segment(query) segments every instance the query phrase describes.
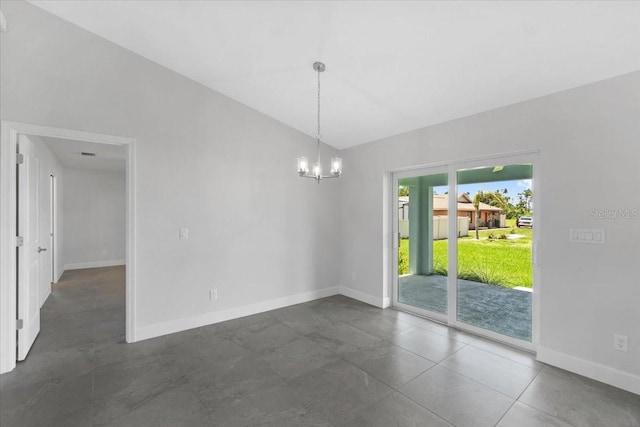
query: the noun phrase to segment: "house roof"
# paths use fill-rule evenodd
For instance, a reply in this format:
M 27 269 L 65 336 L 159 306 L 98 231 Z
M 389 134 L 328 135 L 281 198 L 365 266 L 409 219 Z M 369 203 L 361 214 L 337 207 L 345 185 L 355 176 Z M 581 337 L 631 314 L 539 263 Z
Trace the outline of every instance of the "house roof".
M 457 206 L 458 211 L 465 211 L 474 212 L 475 210 L 472 199 L 467 194 L 459 194 Z M 434 194 L 434 211 L 448 211 L 448 194 Z M 502 212 L 501 208 L 493 206 L 480 202 L 480 211 Z M 409 204 L 409 196 L 398 196 L 399 209 L 405 205 Z

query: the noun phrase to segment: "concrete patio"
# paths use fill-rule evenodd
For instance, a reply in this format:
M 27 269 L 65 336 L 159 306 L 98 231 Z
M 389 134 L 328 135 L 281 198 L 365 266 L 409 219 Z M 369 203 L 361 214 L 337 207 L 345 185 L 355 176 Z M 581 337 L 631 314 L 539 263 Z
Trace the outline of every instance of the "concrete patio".
M 532 309 L 532 292 L 510 289 L 488 284 L 458 279 L 458 320 L 462 322 L 526 341 L 531 341 Z M 447 314 L 447 277 L 438 275 L 408 275 L 399 277 L 399 294 L 398 299 L 402 303 L 430 311 L 443 314 Z

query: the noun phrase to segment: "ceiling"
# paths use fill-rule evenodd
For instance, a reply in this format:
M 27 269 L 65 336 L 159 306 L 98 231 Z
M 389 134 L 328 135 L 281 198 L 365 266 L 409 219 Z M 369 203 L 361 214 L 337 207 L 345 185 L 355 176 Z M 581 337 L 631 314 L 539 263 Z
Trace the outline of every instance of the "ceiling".
M 324 2 L 154 1 L 46 1 L 31 3 L 243 103 L 309 135 L 316 136 L 316 75 L 311 66 L 316 59 L 325 62 L 328 70 L 322 75 L 322 140 L 340 149 L 571 88 L 640 69 L 640 2 L 480 2 L 328 1 Z
M 126 147 L 121 145 L 104 144 L 40 136 L 41 141 L 54 153 L 64 168 L 96 170 L 103 171 L 125 171 L 126 163 Z M 96 157 L 82 156 L 81 152 L 94 153 Z

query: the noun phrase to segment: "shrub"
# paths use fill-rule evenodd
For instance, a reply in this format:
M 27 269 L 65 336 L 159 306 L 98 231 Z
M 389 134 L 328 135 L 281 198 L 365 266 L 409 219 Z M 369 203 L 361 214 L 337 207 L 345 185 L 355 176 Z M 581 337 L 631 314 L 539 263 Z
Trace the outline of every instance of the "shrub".
M 497 269 L 488 267 L 479 267 L 468 270 L 461 268 L 458 274 L 458 278 L 460 279 L 478 282 L 500 286 L 508 286 L 508 280 Z
M 400 246 L 400 249 L 398 255 L 398 275 L 404 275 L 409 273 L 409 261 L 408 244 L 408 239 L 402 239 Z M 407 241 L 407 244 L 402 244 L 403 241 Z
M 433 273 L 434 274 L 443 276 L 447 276 L 448 272 L 447 268 L 439 266 L 434 266 Z

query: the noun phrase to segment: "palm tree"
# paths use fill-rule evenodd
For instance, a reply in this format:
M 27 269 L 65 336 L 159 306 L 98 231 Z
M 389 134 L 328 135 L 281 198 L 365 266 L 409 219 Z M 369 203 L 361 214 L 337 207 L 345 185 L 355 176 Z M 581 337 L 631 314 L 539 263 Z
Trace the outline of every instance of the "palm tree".
M 507 210 L 509 206 L 507 202 L 504 199 L 498 192 L 493 192 L 495 193 L 488 193 L 488 196 L 493 199 L 496 203 L 498 207 L 499 207 L 506 213 Z
M 480 203 L 484 196 L 483 192 L 480 189 L 475 195 L 473 200 L 473 204 L 475 209 L 476 215 L 476 219 L 475 230 L 476 240 L 479 240 L 479 232 L 478 227 L 479 229 L 480 213 Z

